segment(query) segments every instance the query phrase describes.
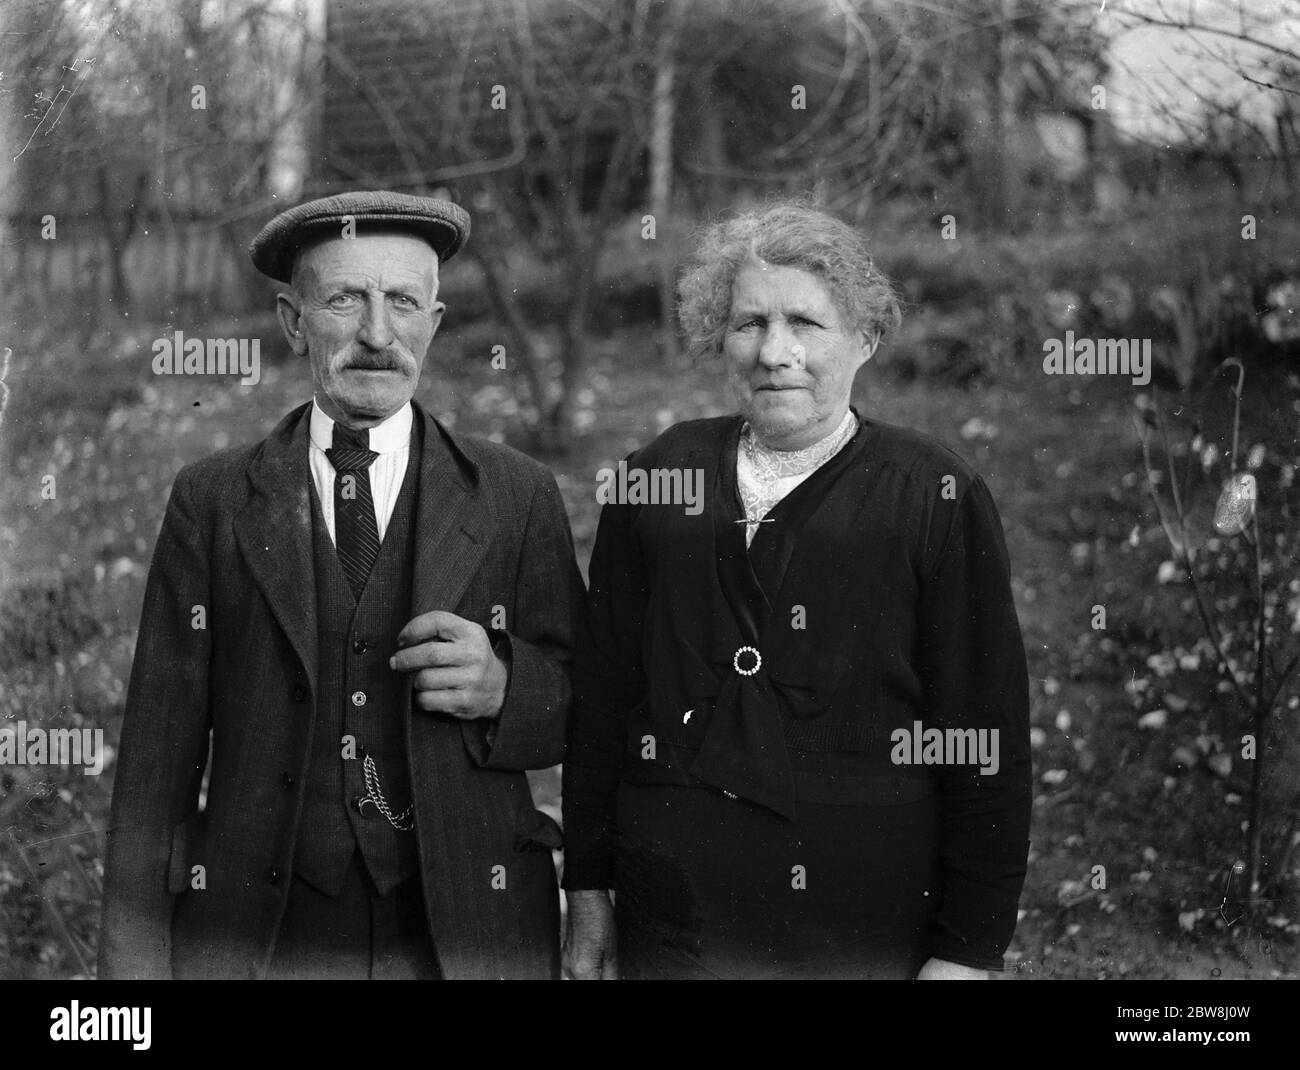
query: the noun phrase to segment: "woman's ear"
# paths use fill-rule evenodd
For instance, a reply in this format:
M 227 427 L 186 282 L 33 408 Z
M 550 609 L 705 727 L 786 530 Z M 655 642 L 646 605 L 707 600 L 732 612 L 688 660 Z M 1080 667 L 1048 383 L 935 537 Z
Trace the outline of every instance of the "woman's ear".
M 881 340 L 881 332 L 877 329 L 872 331 L 863 331 L 863 345 L 865 353 L 864 363 L 872 358 Z

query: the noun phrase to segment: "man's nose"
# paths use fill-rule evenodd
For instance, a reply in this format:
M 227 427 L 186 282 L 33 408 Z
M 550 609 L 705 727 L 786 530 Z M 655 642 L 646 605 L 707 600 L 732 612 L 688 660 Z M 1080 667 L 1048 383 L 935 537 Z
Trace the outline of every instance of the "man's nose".
M 362 343 L 375 350 L 385 350 L 394 340 L 394 336 L 389 318 L 389 311 L 383 295 L 372 295 L 368 297 L 362 317 L 358 338 Z

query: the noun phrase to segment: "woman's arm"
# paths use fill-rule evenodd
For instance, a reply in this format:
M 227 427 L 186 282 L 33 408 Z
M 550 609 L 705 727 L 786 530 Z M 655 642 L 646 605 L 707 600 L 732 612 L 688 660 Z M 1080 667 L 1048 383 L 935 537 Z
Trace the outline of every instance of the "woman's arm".
M 565 834 L 564 888 L 568 894 L 569 917 L 564 959 L 566 972 L 583 980 L 614 976 L 615 936 L 608 890 L 613 885 L 615 808 L 626 737 L 626 717 L 647 693 L 641 650 L 649 586 L 634 528 L 635 508 L 610 504 L 603 509 L 590 568 L 587 604 L 575 651 L 573 711 L 563 775 L 563 810 Z

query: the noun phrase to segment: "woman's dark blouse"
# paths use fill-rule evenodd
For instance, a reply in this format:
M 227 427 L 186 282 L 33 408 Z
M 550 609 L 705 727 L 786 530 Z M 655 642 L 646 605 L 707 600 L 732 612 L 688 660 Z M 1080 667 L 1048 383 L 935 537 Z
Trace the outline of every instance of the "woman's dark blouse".
M 587 627 L 575 655 L 575 705 L 564 772 L 565 889 L 614 888 L 617 853 L 627 844 L 617 811 L 619 787 L 661 786 L 716 795 L 719 807 L 746 807 L 747 820 L 781 822 L 782 834 L 850 807 L 869 808 L 881 820 L 848 822 L 858 839 L 842 846 L 877 867 L 933 865 L 938 885 L 927 895 L 925 954 L 979 968 L 998 969 L 1013 930 L 1026 867 L 1031 789 L 1027 674 L 1000 520 L 985 483 L 956 454 L 923 434 L 863 419 L 852 442 L 774 507 L 747 550 L 735 478 L 739 416 L 680 423 L 628 459 L 628 468 L 703 470 L 704 509 L 693 517 L 680 505 L 608 504 L 603 510 L 590 569 Z M 986 776 L 977 764 L 894 764 L 894 730 L 922 728 L 998 730 L 998 771 Z M 902 829 L 912 820 L 922 841 L 908 858 L 872 856 L 887 849 L 861 832 L 883 821 Z M 736 671 L 738 649 L 745 645 L 761 652 L 761 669 L 749 676 Z M 896 904 L 874 900 L 866 906 L 887 915 Z M 739 668 L 751 668 L 757 659 L 744 653 Z M 748 879 L 739 858 L 736 885 Z

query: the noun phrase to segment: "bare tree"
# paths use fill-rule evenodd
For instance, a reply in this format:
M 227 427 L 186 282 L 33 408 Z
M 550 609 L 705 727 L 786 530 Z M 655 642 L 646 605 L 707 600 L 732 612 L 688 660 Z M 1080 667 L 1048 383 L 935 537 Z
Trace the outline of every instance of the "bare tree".
M 225 0 L 220 4 L 190 0 L 175 5 L 152 0 L 117 6 L 106 0 L 56 0 L 31 21 L 15 48 L 14 92 L 27 98 L 27 115 L 19 126 L 21 141 L 10 153 L 19 205 L 56 218 L 61 240 L 43 249 L 47 265 L 57 247 L 78 245 L 77 260 L 94 269 L 93 287 L 109 308 L 129 312 L 133 297 L 127 256 L 146 230 L 165 239 L 158 256 L 175 260 L 169 294 L 206 301 L 195 234 L 213 230 L 242 261 L 248 219 L 272 204 L 271 163 L 278 152 L 282 177 L 284 134 L 311 105 L 311 96 L 302 90 L 314 58 L 307 40 L 295 30 L 300 13 L 292 0 Z M 36 245 L 31 218 L 21 238 Z
M 710 214 L 745 193 L 818 189 L 829 206 L 859 218 L 881 196 L 939 181 L 953 140 L 968 144 L 965 116 L 951 105 L 951 90 L 971 81 L 966 60 L 983 55 L 978 33 L 1001 22 L 972 14 L 958 21 L 924 3 L 897 5 L 876 0 L 731 0 L 694 5 L 683 0 L 479 0 L 435 12 L 411 0 L 390 0 L 347 12 L 327 57 L 367 115 L 331 124 L 330 163 L 338 177 L 425 191 L 446 187 L 473 209 L 477 239 L 468 247 L 508 341 L 508 365 L 522 374 L 535 415 L 536 445 L 562 451 L 570 436 L 570 397 L 587 370 L 590 312 L 605 281 L 600 262 L 617 228 L 648 213 L 657 233 L 676 233 L 689 198 L 698 214 Z M 1014 15 L 1017 72 L 1051 52 L 1032 36 L 1040 25 L 1066 37 L 1063 19 L 1027 16 L 1024 0 L 1006 0 Z M 672 352 L 671 272 L 665 241 L 655 241 L 662 351 Z M 1034 93 L 1007 74 L 1007 106 L 1024 106 Z M 551 300 L 522 302 L 519 291 Z
M 1192 61 L 1188 67 L 1233 72 L 1240 80 L 1240 91 L 1207 93 L 1204 84 L 1194 84 L 1187 73 L 1164 62 L 1163 73 L 1178 90 L 1181 100 L 1146 89 L 1151 107 L 1181 138 L 1192 154 L 1215 162 L 1239 190 L 1244 186 L 1243 165 L 1245 161 L 1264 161 L 1281 172 L 1288 193 L 1297 195 L 1295 159 L 1300 142 L 1296 105 L 1300 92 L 1300 3 L 1290 0 L 1263 6 L 1239 0 L 1212 0 L 1179 8 L 1160 0 L 1138 9 L 1118 8 L 1116 18 L 1126 33 L 1152 27 L 1178 34 L 1178 52 Z

